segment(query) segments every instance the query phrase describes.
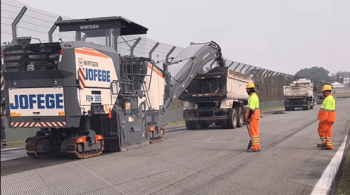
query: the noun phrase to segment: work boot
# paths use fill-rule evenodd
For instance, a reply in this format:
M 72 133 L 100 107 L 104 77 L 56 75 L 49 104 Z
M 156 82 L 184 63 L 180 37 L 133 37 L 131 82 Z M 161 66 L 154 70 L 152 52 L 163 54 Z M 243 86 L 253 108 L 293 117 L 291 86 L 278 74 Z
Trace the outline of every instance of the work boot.
M 318 149 L 319 148 L 324 147 L 327 147 L 323 144 L 317 144 Z
M 259 150 L 247 149 L 246 152 L 260 152 L 260 148 Z
M 325 146 L 324 146 L 320 148 L 322 149 L 320 150 L 332 150 L 332 148 L 329 148 Z

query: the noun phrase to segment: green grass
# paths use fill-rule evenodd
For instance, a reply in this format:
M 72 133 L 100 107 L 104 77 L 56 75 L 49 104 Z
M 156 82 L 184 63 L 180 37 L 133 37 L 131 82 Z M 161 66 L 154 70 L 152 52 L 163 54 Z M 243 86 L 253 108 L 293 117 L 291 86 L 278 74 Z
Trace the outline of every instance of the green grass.
M 270 107 L 266 108 L 262 108 L 261 111 L 262 112 L 266 112 L 275 110 L 285 108 L 283 107 Z
M 184 104 L 184 102 L 180 100 L 177 99 L 171 106 L 170 108 L 179 108 L 183 106 Z
M 170 122 L 167 124 L 168 127 L 173 126 L 184 125 L 185 123 L 185 121 L 183 120 L 178 120 L 180 121 Z
M 342 174 L 341 179 L 338 186 L 337 193 L 335 194 L 340 195 L 350 195 L 350 148 L 349 148 L 345 163 L 344 169 Z
M 13 141 L 7 142 L 7 148 L 12 148 L 21 147 L 25 147 L 25 141 L 24 140 L 20 140 L 18 141 Z
M 185 121 L 183 120 L 177 120 L 179 121 L 169 122 L 166 126 L 170 127 L 173 126 L 175 126 L 184 125 L 185 123 Z M 285 108 L 283 107 L 271 107 L 267 108 L 264 108 L 260 111 L 263 112 L 271 111 L 275 110 Z

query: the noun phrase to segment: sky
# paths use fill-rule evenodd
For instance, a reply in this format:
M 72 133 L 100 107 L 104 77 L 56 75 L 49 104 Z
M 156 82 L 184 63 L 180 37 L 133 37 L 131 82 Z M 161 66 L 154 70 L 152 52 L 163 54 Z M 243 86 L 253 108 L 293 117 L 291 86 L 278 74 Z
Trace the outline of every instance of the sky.
M 147 37 L 159 41 L 183 47 L 187 46 L 192 42 L 207 42 L 213 40 L 220 45 L 225 58 L 284 73 L 294 74 L 302 68 L 310 68 L 314 66 L 323 67 L 332 73 L 340 71 L 350 71 L 350 0 L 230 0 L 178 0 L 174 1 L 164 0 L 102 0 L 98 1 L 86 0 L 61 0 L 57 1 L 39 0 L 18 0 L 32 7 L 72 18 L 84 18 L 114 16 L 122 16 L 149 28 Z

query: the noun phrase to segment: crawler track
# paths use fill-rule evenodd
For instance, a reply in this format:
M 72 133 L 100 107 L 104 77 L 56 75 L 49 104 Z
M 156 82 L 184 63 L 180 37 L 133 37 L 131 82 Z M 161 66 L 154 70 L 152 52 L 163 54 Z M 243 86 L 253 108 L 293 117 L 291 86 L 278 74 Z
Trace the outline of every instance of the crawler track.
M 76 158 L 81 159 L 93 157 L 101 155 L 104 149 L 104 143 L 103 139 L 98 141 L 102 144 L 101 145 L 100 149 L 96 150 L 86 151 L 79 152 L 78 147 L 79 144 L 82 144 L 80 143 L 76 143 L 77 139 L 81 136 L 75 136 L 77 137 L 73 137 L 68 140 L 65 141 L 61 144 L 66 144 L 66 155 L 71 158 Z M 60 154 L 58 150 L 53 150 L 48 152 L 42 153 L 44 152 L 37 152 L 37 148 L 36 145 L 38 141 L 45 139 L 50 139 L 50 137 L 48 136 L 33 136 L 35 137 L 31 137 L 26 140 L 26 145 L 27 155 L 31 157 L 45 157 L 52 156 L 56 154 Z

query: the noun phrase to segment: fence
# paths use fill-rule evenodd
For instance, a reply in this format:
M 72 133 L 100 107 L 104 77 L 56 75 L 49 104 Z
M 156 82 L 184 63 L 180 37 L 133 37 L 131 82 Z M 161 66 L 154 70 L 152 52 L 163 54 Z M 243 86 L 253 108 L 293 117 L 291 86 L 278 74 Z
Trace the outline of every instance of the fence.
M 75 32 L 59 32 L 53 28 L 55 21 L 63 19 L 71 19 L 71 18 L 43 11 L 38 9 L 32 8 L 25 4 L 14 0 L 1 0 L 1 36 L 2 44 L 11 42 L 13 38 L 13 28 L 15 28 L 14 32 L 18 37 L 29 36 L 37 38 L 44 42 L 49 42 L 49 31 L 53 30 L 52 37 L 53 42 L 61 39 L 64 41 L 75 41 Z M 151 56 L 153 60 L 160 63 L 165 59 L 167 54 L 174 48 L 174 49 L 169 57 L 174 57 L 184 48 L 156 41 L 143 36 L 134 51 L 134 56 L 148 57 L 149 51 L 157 45 Z M 118 50 L 121 55 L 130 55 L 130 49 L 129 45 L 133 45 L 140 36 L 125 36 L 123 38 L 118 36 Z M 105 40 L 101 38 L 96 38 L 88 41 L 98 44 L 104 44 Z

